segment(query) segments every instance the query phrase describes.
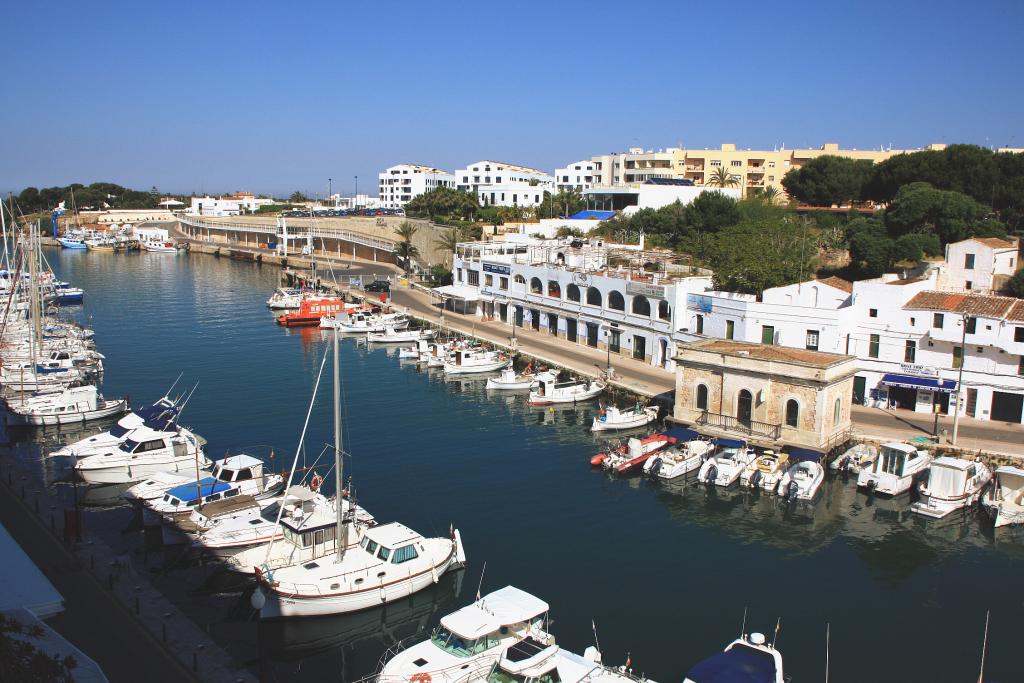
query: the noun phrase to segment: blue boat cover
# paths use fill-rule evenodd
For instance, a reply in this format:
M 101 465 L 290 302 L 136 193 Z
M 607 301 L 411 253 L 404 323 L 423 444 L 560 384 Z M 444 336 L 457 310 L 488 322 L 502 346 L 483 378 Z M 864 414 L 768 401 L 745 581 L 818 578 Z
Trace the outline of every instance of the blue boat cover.
M 156 431 L 164 431 L 176 418 L 178 414 L 178 407 L 159 403 L 139 408 L 135 412 L 143 419 L 144 425 Z
M 714 442 L 719 446 L 725 448 L 740 448 L 745 446 L 745 442 L 741 440 L 731 439 L 719 437 L 715 437 Z
M 921 388 L 935 390 L 950 393 L 955 392 L 956 388 L 956 381 L 951 379 L 941 379 L 895 374 L 885 374 L 881 383 L 888 385 L 910 388 Z
M 590 219 L 603 220 L 609 219 L 615 215 L 615 211 L 583 210 L 567 218 L 577 220 L 586 220 Z
M 699 438 L 699 433 L 689 428 L 683 427 L 672 427 L 664 431 L 663 434 L 681 443 L 687 442 Z
M 728 650 L 700 662 L 687 673 L 687 677 L 697 683 L 774 683 L 776 679 L 775 662 L 772 654 L 741 645 L 737 645 Z
M 786 450 L 792 460 L 799 461 L 810 461 L 819 462 L 823 454 L 822 452 L 810 449 L 792 447 L 786 448 Z
M 198 488 L 195 483 L 182 484 L 168 490 L 168 494 L 184 502 L 190 502 L 196 500 L 197 494 L 201 492 L 203 498 L 213 494 L 225 491 L 231 488 L 229 484 L 211 477 L 207 477 L 200 480 Z

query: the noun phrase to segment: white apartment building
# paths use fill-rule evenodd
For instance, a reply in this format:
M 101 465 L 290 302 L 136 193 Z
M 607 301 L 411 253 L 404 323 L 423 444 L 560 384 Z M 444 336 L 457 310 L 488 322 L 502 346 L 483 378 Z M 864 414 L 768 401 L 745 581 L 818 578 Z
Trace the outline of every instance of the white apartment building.
M 1019 267 L 1018 247 L 1016 242 L 997 238 L 971 238 L 963 241 L 947 244 L 945 252 L 945 264 L 939 283 L 940 287 L 975 291 L 981 293 L 989 293 L 1000 290 Z
M 581 160 L 570 164 L 563 168 L 557 168 L 554 173 L 555 179 L 555 190 L 558 192 L 574 190 L 581 193 L 597 184 L 598 178 L 595 174 L 596 163 L 591 160 Z
M 484 160 L 455 171 L 457 189 L 476 194 L 482 205 L 532 207 L 541 203 L 545 191 L 554 192 L 555 178 L 539 170 L 527 167 L 488 160 Z
M 600 241 L 527 239 L 505 242 L 472 242 L 459 244 L 453 263 L 453 285 L 440 293 L 459 302 L 462 311 L 507 323 L 512 328 L 530 327 L 573 343 L 607 350 L 610 360 L 623 355 L 674 371 L 674 335 L 677 311 L 685 312 L 688 293 L 707 290 L 712 280 L 707 275 L 691 275 L 682 268 L 665 263 L 662 273 L 646 272 L 641 265 L 667 256 L 619 245 L 605 245 Z
M 713 188 L 693 185 L 691 181 L 683 179 L 649 179 L 643 182 L 627 186 L 595 186 L 583 191 L 583 197 L 588 208 L 603 211 L 621 211 L 627 215 L 644 208 L 658 209 L 678 201 L 684 205 L 691 203 L 696 197 L 705 192 L 718 192 L 737 200 L 741 199 L 741 190 L 737 188 Z
M 252 212 L 264 205 L 273 205 L 275 201 L 269 198 L 258 198 L 254 195 L 249 193 L 237 193 L 232 195 L 216 198 L 208 196 L 191 198 L 191 205 L 185 212 L 191 215 L 214 216 L 236 216 L 242 213 Z
M 433 167 L 414 164 L 399 164 L 388 168 L 379 174 L 379 183 L 378 194 L 380 208 L 402 208 L 413 198 L 440 187 L 456 188 L 455 175 Z

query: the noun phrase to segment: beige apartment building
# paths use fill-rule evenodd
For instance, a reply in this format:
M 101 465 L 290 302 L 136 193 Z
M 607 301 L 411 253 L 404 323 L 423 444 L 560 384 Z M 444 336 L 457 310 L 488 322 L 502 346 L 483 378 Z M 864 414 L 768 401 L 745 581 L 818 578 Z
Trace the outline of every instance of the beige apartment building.
M 921 150 L 869 150 L 841 149 L 837 143 L 827 143 L 817 149 L 793 149 L 761 150 L 737 149 L 736 144 L 724 144 L 718 149 L 703 149 L 668 148 L 656 151 L 634 148 L 625 153 L 592 156 L 596 184 L 604 186 L 626 185 L 643 182 L 655 178 L 688 179 L 696 185 L 707 185 L 719 168 L 726 168 L 735 178 L 736 184 L 731 186 L 740 188 L 744 196 L 756 194 L 771 185 L 784 192 L 781 182 L 786 173 L 819 156 L 832 155 L 879 162 L 896 155 Z M 945 144 L 932 144 L 925 149 L 940 150 L 945 148 Z

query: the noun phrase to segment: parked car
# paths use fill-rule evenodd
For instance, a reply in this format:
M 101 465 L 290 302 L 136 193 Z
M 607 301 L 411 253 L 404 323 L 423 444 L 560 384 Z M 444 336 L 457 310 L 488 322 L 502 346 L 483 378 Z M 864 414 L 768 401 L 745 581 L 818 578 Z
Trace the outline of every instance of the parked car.
M 364 287 L 365 291 L 370 292 L 390 292 L 390 283 L 385 280 L 375 280 Z

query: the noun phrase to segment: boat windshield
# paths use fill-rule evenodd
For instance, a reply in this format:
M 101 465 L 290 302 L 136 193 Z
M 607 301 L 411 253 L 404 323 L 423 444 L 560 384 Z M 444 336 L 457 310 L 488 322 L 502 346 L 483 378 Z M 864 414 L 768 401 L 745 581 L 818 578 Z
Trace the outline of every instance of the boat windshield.
M 139 442 L 135 441 L 131 439 L 127 439 L 118 447 L 123 451 L 129 453 L 133 452 L 139 445 Z
M 115 424 L 109 431 L 110 435 L 116 438 L 120 438 L 126 434 L 131 430 L 119 424 Z
M 499 641 L 496 634 L 488 634 L 476 639 L 465 639 L 440 625 L 432 635 L 431 640 L 435 645 L 444 651 L 459 657 L 469 657 L 483 652 L 497 645 Z

